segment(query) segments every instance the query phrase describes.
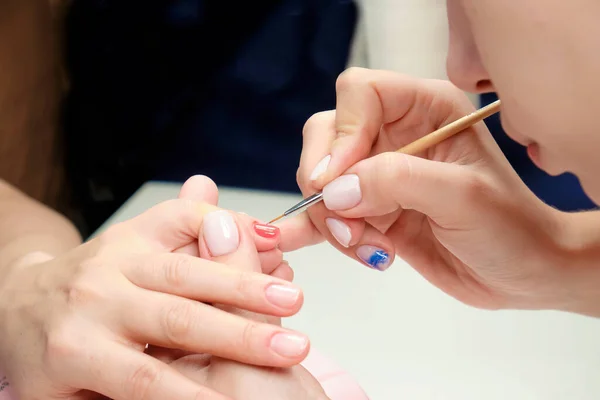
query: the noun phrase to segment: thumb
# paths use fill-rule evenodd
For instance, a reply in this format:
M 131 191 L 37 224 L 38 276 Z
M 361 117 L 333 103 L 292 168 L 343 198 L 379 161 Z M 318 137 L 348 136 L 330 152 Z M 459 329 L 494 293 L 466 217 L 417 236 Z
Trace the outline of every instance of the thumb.
M 205 216 L 201 232 L 200 243 L 200 257 L 229 265 L 238 269 L 247 271 L 260 272 L 261 270 L 260 262 L 253 235 L 241 217 L 233 212 L 225 210 L 218 210 Z
M 171 252 L 197 240 L 200 236 L 200 231 L 205 214 L 219 210 L 216 206 L 188 199 L 177 199 L 166 201 L 155 206 L 126 222 L 116 225 L 112 229 L 127 233 L 132 233 L 153 249 Z
M 277 249 L 278 242 L 280 237 L 279 232 L 276 228 L 260 224 L 249 216 L 245 216 L 241 214 L 236 214 L 236 223 L 245 233 L 251 226 L 254 232 L 251 237 L 254 239 L 255 249 L 259 252 L 259 256 L 261 263 L 263 272 L 268 273 L 272 272 L 276 267 L 280 266 L 283 257 L 281 251 Z M 197 175 L 188 179 L 183 185 L 179 194 L 179 198 L 205 202 L 213 205 L 217 205 L 218 199 L 218 189 L 216 185 L 210 178 L 201 175 Z M 174 252 L 187 254 L 197 257 L 201 256 L 199 246 L 199 242 L 194 240 L 188 244 L 174 251 Z M 265 227 L 271 229 L 264 235 Z M 207 257 L 208 252 L 205 252 L 202 256 Z
M 198 175 L 190 178 L 185 182 L 181 189 L 177 200 L 170 200 L 153 207 L 122 225 L 133 229 L 136 234 L 146 241 L 157 245 L 162 250 L 193 255 L 197 255 L 197 241 L 202 223 L 204 214 L 217 210 L 216 206 L 218 201 L 218 189 L 214 182 L 206 176 Z
M 477 199 L 480 204 L 483 197 L 490 194 L 492 186 L 486 182 L 486 176 L 469 166 L 433 161 L 390 151 L 359 162 L 352 167 L 343 175 L 325 186 L 323 190 L 323 199 L 326 207 L 347 218 L 375 217 L 389 214 L 399 209 L 414 210 L 426 215 L 441 226 L 455 225 L 466 219 L 472 212 L 473 199 Z
M 183 185 L 179 193 L 178 198 L 183 199 L 188 199 L 200 202 L 204 202 L 217 206 L 219 193 L 216 184 L 208 177 L 201 175 L 197 175 L 189 178 Z
M 219 195 L 217 185 L 209 178 L 202 175 L 197 175 L 191 177 L 183 184 L 178 196 L 179 199 L 186 199 L 200 202 L 204 202 L 216 206 L 218 203 L 218 199 Z M 194 240 L 173 251 L 175 253 L 186 254 L 197 257 L 199 256 L 198 242 Z

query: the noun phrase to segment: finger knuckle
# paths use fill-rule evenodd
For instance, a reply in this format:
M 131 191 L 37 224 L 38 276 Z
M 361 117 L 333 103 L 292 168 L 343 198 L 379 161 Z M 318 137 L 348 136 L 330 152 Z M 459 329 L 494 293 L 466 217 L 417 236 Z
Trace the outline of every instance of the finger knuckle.
M 453 95 L 460 93 L 461 94 L 463 93 L 458 87 L 449 80 L 441 79 L 436 79 L 431 81 L 438 86 L 440 90 Z
M 190 259 L 186 257 L 176 257 L 165 263 L 164 266 L 164 278 L 167 285 L 175 289 L 183 287 L 189 281 L 193 266 Z
M 396 153 L 386 152 L 379 155 L 379 165 L 377 168 L 378 173 L 375 173 L 376 179 L 380 180 L 381 186 L 385 186 L 386 183 L 401 181 L 405 184 L 411 177 L 411 171 L 407 164 L 406 158 Z
M 88 304 L 91 302 L 102 300 L 105 296 L 103 296 L 99 277 L 102 273 L 102 268 L 103 262 L 95 257 L 81 262 L 75 266 L 73 273 L 66 281 L 62 287 L 62 292 L 67 306 L 72 309 Z
M 76 330 L 67 319 L 53 324 L 46 334 L 44 348 L 44 363 L 51 371 L 55 371 L 61 368 L 59 364 L 71 362 L 74 358 L 78 357 L 81 351 L 81 347 L 76 336 Z
M 236 279 L 235 294 L 240 300 L 244 299 L 248 300 L 250 296 L 252 286 L 255 282 L 255 274 L 245 271 L 238 274 Z
M 193 303 L 182 301 L 166 310 L 164 321 L 164 334 L 168 341 L 173 345 L 183 347 L 192 331 L 194 318 L 194 307 Z
M 363 68 L 357 67 L 350 67 L 341 73 L 338 77 L 336 81 L 336 91 L 340 92 L 346 90 L 359 82 L 363 79 L 367 70 Z
M 487 180 L 482 174 L 472 173 L 464 174 L 465 177 L 463 181 L 462 189 L 461 191 L 465 204 L 473 204 L 478 203 L 484 200 L 493 198 L 493 191 L 492 187 Z
M 259 335 L 260 325 L 259 323 L 252 321 L 247 321 L 242 333 L 240 340 L 241 342 L 239 343 L 240 347 L 246 349 L 246 351 L 250 351 L 254 347 L 255 339 Z
M 391 153 L 383 153 L 378 156 L 379 165 L 377 167 L 378 173 L 373 175 L 376 182 L 376 186 L 373 190 L 376 192 L 377 198 L 383 199 L 390 198 L 390 184 L 393 183 L 400 185 L 398 187 L 405 188 L 415 184 L 417 177 L 410 163 L 410 159 L 403 154 Z M 403 190 L 392 190 L 392 201 L 398 206 L 409 208 L 406 199 L 402 197 Z
M 126 384 L 129 399 L 134 400 L 144 400 L 150 398 L 150 393 L 154 383 L 160 381 L 162 373 L 161 368 L 153 363 L 144 363 L 134 368 L 133 372 L 126 379 L 125 386 Z
M 313 114 L 306 122 L 303 128 L 302 133 L 305 137 L 313 131 L 322 129 L 323 125 L 327 123 L 331 120 L 332 113 L 328 111 L 324 111 Z

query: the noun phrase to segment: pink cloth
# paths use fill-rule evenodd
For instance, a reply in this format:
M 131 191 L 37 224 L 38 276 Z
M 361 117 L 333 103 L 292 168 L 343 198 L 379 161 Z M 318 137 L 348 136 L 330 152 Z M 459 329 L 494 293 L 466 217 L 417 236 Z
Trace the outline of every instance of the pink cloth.
M 327 358 L 312 349 L 310 354 L 302 364 L 320 383 L 331 400 L 369 400 L 368 397 L 359 385 L 350 375 L 331 360 Z M 17 400 L 16 396 L 11 392 L 9 383 L 1 371 L 0 374 L 0 400 Z
M 353 377 L 334 362 L 316 351 L 311 349 L 309 355 L 302 364 L 320 383 L 331 400 L 369 400 L 369 398 Z

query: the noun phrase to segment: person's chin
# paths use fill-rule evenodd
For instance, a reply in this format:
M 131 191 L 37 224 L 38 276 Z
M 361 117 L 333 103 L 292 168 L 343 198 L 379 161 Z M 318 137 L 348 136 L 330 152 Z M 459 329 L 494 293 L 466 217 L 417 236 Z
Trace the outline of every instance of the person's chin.
M 595 174 L 589 174 L 592 176 L 583 176 L 585 177 L 578 176 L 580 182 L 583 189 L 585 193 L 595 204 L 600 206 L 600 182 L 598 178 L 593 175 Z
M 537 143 L 533 142 L 526 145 L 527 153 L 529 157 L 536 167 L 542 170 L 548 174 L 552 176 L 557 176 L 562 174 L 568 172 L 568 171 L 556 162 L 556 160 L 548 156 L 548 153 Z

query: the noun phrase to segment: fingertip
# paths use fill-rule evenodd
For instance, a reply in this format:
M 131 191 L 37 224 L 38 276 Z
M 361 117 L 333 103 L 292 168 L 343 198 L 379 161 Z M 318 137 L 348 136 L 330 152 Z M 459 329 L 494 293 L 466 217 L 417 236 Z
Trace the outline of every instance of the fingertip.
M 365 223 L 364 219 L 348 219 L 340 217 L 336 215 L 330 215 L 325 218 L 325 224 L 333 238 L 343 247 L 346 248 L 353 246 L 359 242 L 364 232 Z
M 188 199 L 205 202 L 216 206 L 218 202 L 218 188 L 214 181 L 208 177 L 203 175 L 196 175 L 187 179 L 185 183 L 182 186 L 179 193 L 178 198 L 183 199 Z
M 284 220 L 277 224 L 280 230 L 281 239 L 279 247 L 283 252 L 288 252 L 300 249 L 301 248 L 318 244 L 322 242 L 324 238 L 312 222 L 307 212 L 303 212 L 297 216 Z
M 257 247 L 258 251 L 263 251 L 270 250 L 276 248 L 279 243 L 281 239 L 280 228 L 274 225 L 268 224 L 262 222 L 254 221 L 252 224 L 252 230 L 254 234 Z
M 269 345 L 272 351 L 277 354 L 279 367 L 291 367 L 299 364 L 308 356 L 310 349 L 310 340 L 306 335 L 291 331 L 281 331 L 276 333 L 271 337 Z
M 279 227 L 271 224 L 267 224 L 263 221 L 253 218 L 247 214 L 238 212 L 237 215 L 239 223 L 244 225 L 250 233 L 251 232 L 254 239 L 257 251 L 261 252 L 276 249 L 280 242 L 281 234 Z
M 321 159 L 316 165 L 313 170 L 309 178 L 309 182 L 314 186 L 320 182 L 323 175 L 326 175 L 330 164 L 331 159 L 331 155 L 328 154 Z
M 258 255 L 261 265 L 261 270 L 264 274 L 271 275 L 274 270 L 282 263 L 283 259 L 283 254 L 281 250 L 277 249 L 272 249 L 268 251 L 259 252 Z
M 272 276 L 289 282 L 293 282 L 294 276 L 294 271 L 291 267 L 288 262 L 284 260 L 269 274 Z M 303 301 L 303 295 L 301 291 L 301 298 L 302 296 L 301 304 Z
M 372 269 L 383 272 L 391 266 L 394 260 L 394 254 L 388 250 L 376 245 L 364 244 L 356 248 L 356 257 L 365 265 Z
M 382 272 L 388 269 L 393 263 L 395 259 L 395 248 L 393 242 L 385 235 L 372 226 L 367 224 L 360 240 L 352 249 L 351 256 L 369 268 Z

